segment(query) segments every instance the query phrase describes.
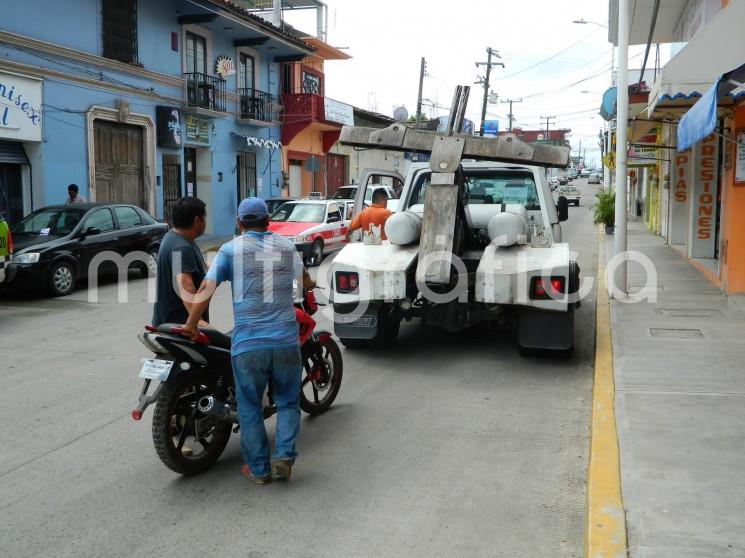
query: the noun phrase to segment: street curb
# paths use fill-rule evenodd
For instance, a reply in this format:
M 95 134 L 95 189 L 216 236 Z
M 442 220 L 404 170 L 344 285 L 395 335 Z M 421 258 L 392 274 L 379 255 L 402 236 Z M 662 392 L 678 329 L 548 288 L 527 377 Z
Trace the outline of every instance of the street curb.
M 596 303 L 596 341 L 590 434 L 590 447 L 587 477 L 587 496 L 585 526 L 585 558 L 622 558 L 627 556 L 627 532 L 621 490 L 619 451 L 614 402 L 615 393 L 610 318 L 610 302 L 606 284 L 605 253 L 605 240 L 603 231 L 599 226 L 599 254 Z

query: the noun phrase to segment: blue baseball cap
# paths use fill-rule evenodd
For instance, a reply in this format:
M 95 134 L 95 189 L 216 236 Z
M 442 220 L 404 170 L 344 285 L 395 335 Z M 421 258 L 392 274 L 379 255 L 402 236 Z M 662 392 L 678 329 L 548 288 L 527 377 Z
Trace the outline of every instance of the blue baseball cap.
M 238 217 L 242 220 L 247 217 L 260 218 L 268 216 L 268 209 L 264 200 L 256 197 L 252 197 L 242 200 L 238 207 Z

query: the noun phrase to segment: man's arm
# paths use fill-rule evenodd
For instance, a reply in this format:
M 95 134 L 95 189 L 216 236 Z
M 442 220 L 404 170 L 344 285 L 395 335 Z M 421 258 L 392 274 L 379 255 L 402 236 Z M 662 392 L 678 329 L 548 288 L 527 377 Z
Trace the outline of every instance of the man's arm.
M 202 316 L 209 306 L 210 300 L 216 289 L 217 285 L 216 281 L 209 279 L 205 279 L 200 286 L 198 291 L 193 298 L 193 302 L 190 305 L 189 315 L 186 323 L 182 328 L 182 335 L 194 339 L 199 335 L 198 327 Z
M 346 239 L 348 242 L 351 238 L 351 234 L 356 230 L 360 229 L 361 227 L 360 217 L 365 210 L 364 210 L 354 218 L 347 229 L 346 235 Z
M 194 284 L 191 274 L 187 273 L 178 273 L 176 278 L 179 291 L 178 293 L 187 312 L 189 314 L 194 306 L 194 301 L 197 290 Z M 210 325 L 205 321 L 200 319 L 199 325 L 203 327 L 207 327 Z M 203 309 L 202 314 L 205 313 Z

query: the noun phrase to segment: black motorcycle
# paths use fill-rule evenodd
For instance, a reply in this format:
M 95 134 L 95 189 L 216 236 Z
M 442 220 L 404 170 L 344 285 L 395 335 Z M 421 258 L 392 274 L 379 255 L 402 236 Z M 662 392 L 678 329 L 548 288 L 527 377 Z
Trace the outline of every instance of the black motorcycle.
M 232 433 L 239 429 L 230 351 L 231 341 L 229 336 L 214 329 L 200 328 L 198 337 L 193 341 L 182 335 L 178 324 L 163 324 L 156 328 L 148 325 L 138 338 L 157 358 L 144 360 L 139 376 L 145 380 L 137 406 L 132 412 L 133 419 L 139 421 L 147 407 L 155 403 L 152 431 L 155 448 L 162 462 L 175 472 L 185 475 L 197 474 L 212 467 L 224 450 Z M 316 322 L 311 317 L 318 309 L 313 292 L 307 291 L 302 302 L 295 304 L 303 366 L 300 402 L 301 409 L 311 415 L 318 415 L 329 409 L 338 394 L 343 376 L 343 364 L 340 349 L 328 331 L 315 331 Z M 264 418 L 276 413 L 270 381 L 264 396 Z M 157 386 L 148 393 L 153 382 Z

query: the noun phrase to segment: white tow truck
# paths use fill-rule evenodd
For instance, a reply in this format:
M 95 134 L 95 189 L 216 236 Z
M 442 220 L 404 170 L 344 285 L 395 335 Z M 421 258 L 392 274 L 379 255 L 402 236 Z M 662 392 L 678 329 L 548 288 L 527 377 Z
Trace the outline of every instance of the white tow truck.
M 573 315 L 578 302 L 572 296 L 579 288 L 579 267 L 570 257 L 569 245 L 562 243 L 560 222 L 567 219 L 567 200 L 560 197 L 556 205 L 542 167 L 566 167 L 569 155 L 568 148 L 525 144 L 512 135 L 490 138 L 422 132 L 397 123 L 383 130 L 345 126 L 339 141 L 362 148 L 397 149 L 431 154 L 430 163 L 411 165 L 395 212 L 384 225 L 388 239 L 352 243 L 342 248 L 331 265 L 335 333 L 346 347 L 384 347 L 395 343 L 401 320 L 419 319 L 453 332 L 487 321 L 516 328 L 518 348 L 524 353 L 547 349 L 568 355 L 574 346 Z M 354 211 L 362 210 L 366 188 L 376 188 L 374 183 L 358 189 Z M 458 127 L 458 109 L 454 100 L 454 127 Z

